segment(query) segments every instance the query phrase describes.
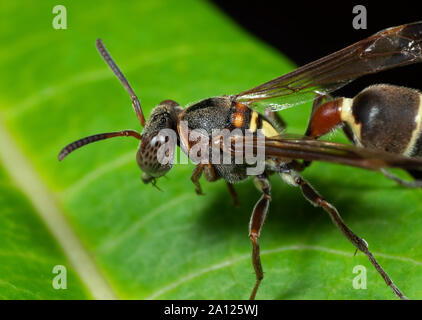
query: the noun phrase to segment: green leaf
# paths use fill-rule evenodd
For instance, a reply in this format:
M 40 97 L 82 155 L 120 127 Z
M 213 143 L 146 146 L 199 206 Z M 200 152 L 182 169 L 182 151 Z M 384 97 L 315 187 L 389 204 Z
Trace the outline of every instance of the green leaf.
M 67 280 L 70 284 L 66 290 L 56 290 L 53 286 L 53 280 L 59 273 L 53 273 L 54 266 L 68 266 L 69 262 L 43 223 L 38 217 L 36 212 L 25 196 L 6 175 L 2 168 L 0 168 L 0 236 L 1 240 L 0 245 L 0 299 L 77 299 L 91 297 L 77 275 L 71 268 L 67 273 Z
M 155 104 L 165 99 L 173 99 L 185 105 L 209 96 L 236 93 L 292 70 L 294 66 L 284 57 L 242 30 L 208 2 L 191 1 L 61 1 L 67 8 L 68 30 L 55 30 L 52 26 L 54 2 L 3 2 L 1 6 L 2 18 L 0 60 L 0 155 L 2 170 L 0 176 L 0 297 L 7 299 L 121 298 L 128 299 L 247 299 L 254 284 L 254 274 L 250 259 L 251 247 L 247 232 L 250 213 L 259 195 L 250 180 L 236 186 L 242 206 L 233 208 L 224 182 L 202 183 L 206 196 L 197 197 L 190 181 L 193 165 L 179 165 L 157 183 L 163 192 L 142 183 L 135 160 L 136 142 L 129 139 L 116 139 L 94 144 L 74 153 L 62 163 L 57 162 L 57 153 L 68 142 L 91 134 L 128 128 L 140 129 L 126 93 L 97 53 L 94 44 L 96 38 L 101 37 L 139 96 L 147 116 Z M 307 203 L 297 189 L 285 185 L 274 175 L 270 211 L 260 239 L 265 277 L 257 297 L 261 299 L 394 299 L 394 295 L 362 254 L 353 257 L 354 248 L 332 224 L 325 212 Z M 398 286 L 410 298 L 422 298 L 422 214 L 421 190 L 404 190 L 376 173 L 329 164 L 315 163 L 305 173 L 305 177 L 329 200 L 337 207 L 348 225 L 368 242 L 371 250 Z M 289 125 L 289 132 L 302 133 L 306 125 L 309 107 L 305 105 L 282 112 Z M 67 290 L 52 289 L 53 270 L 54 265 L 65 265 L 68 271 Z M 353 289 L 354 269 L 358 264 L 367 268 L 367 290 Z M 339 141 L 346 141 L 342 134 L 337 134 Z

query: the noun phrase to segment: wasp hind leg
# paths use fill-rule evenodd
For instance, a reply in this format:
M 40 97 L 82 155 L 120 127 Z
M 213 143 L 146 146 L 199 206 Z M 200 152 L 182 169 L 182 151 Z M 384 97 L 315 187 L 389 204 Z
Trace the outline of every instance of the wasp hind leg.
M 393 174 L 387 170 L 385 169 L 381 169 L 381 172 L 388 178 L 395 181 L 397 183 L 402 186 L 409 188 L 421 188 L 422 186 L 422 181 L 420 176 L 415 176 L 415 173 L 411 171 L 412 172 L 408 172 L 416 179 L 413 181 L 409 181 L 402 179 L 399 177 Z
M 254 207 L 249 226 L 249 236 L 251 240 L 252 244 L 252 262 L 256 276 L 256 282 L 254 287 L 250 296 L 250 300 L 254 300 L 260 284 L 263 278 L 263 270 L 260 257 L 260 250 L 258 240 L 263 224 L 265 220 L 271 198 L 270 194 L 271 188 L 270 183 L 268 179 L 265 175 L 255 176 L 254 181 L 257 187 L 262 193 L 262 195 Z
M 279 174 L 283 180 L 289 184 L 300 188 L 305 198 L 315 206 L 323 208 L 330 216 L 333 222 L 343 234 L 356 248 L 364 253 L 378 272 L 382 277 L 386 283 L 400 299 L 404 300 L 408 299 L 403 294 L 396 286 L 371 253 L 368 248 L 368 244 L 351 230 L 347 226 L 343 221 L 340 215 L 335 207 L 327 201 L 306 181 L 296 171 L 287 169 L 282 169 Z

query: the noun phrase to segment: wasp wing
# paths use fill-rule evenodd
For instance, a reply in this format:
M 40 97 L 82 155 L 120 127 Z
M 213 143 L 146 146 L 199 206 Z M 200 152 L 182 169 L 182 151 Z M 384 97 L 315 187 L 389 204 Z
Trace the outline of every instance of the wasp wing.
M 422 61 L 422 21 L 386 29 L 343 49 L 310 63 L 282 76 L 236 95 L 235 100 L 246 104 L 252 108 L 260 110 L 270 108 L 275 111 L 287 108 L 313 100 L 316 95 L 324 95 L 342 87 L 360 76 L 377 72 Z
M 326 141 L 312 139 L 289 134 L 267 138 L 255 137 L 244 137 L 238 136 L 231 139 L 231 145 L 224 144 L 223 149 L 226 153 L 229 151 L 234 156 L 240 152 L 247 154 L 246 150 L 250 150 L 254 155 L 261 151 L 265 153 L 265 157 L 287 162 L 299 159 L 307 161 L 320 161 L 336 163 L 371 170 L 378 170 L 382 168 L 422 169 L 422 158 L 412 158 L 399 155 L 378 150 L 368 149 L 349 145 Z M 243 144 L 241 148 L 236 147 L 237 142 Z

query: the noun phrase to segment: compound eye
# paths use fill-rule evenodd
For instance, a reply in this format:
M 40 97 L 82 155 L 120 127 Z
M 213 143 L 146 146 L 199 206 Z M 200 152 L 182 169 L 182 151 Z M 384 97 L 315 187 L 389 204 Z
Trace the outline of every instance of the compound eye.
M 137 161 L 139 166 L 143 172 L 154 178 L 157 178 L 164 175 L 166 173 L 172 168 L 172 161 L 169 161 L 170 157 L 173 153 L 175 149 L 171 149 L 171 145 L 165 143 L 169 142 L 169 137 L 164 135 L 156 134 L 149 137 L 144 137 L 138 150 L 137 157 Z

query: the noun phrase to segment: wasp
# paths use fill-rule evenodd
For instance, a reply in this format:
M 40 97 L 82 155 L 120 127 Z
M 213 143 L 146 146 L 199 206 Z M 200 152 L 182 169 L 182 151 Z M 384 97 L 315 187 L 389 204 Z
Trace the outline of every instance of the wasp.
M 173 163 L 162 163 L 158 158 L 159 149 L 168 141 L 160 134 L 164 130 L 171 130 L 177 134 L 174 143 L 186 153 L 196 146 L 188 134 L 195 130 L 202 130 L 209 140 L 215 142 L 212 134 L 214 129 L 226 129 L 231 132 L 237 129 L 243 132 L 264 133 L 264 170 L 252 176 L 261 196 L 252 210 L 248 233 L 252 244 L 252 264 L 257 277 L 249 299 L 255 299 L 263 274 L 258 240 L 271 202 L 271 186 L 268 175 L 277 174 L 288 184 L 299 188 L 304 196 L 312 205 L 320 207 L 328 213 L 335 225 L 356 248 L 365 254 L 387 284 L 400 299 L 407 299 L 377 261 L 368 248 L 368 244 L 345 224 L 335 206 L 318 193 L 311 184 L 302 177 L 301 172 L 313 161 L 324 161 L 384 172 L 388 176 L 386 168 L 398 168 L 415 172 L 422 170 L 422 133 L 421 123 L 422 95 L 415 90 L 384 85 L 369 87 L 353 99 L 343 98 L 331 98 L 329 94 L 361 76 L 422 61 L 422 21 L 386 29 L 334 53 L 299 68 L 280 77 L 238 94 L 207 98 L 184 108 L 172 100 L 165 100 L 155 107 L 146 121 L 138 98 L 100 39 L 95 42 L 99 53 L 129 93 L 137 117 L 143 128 L 142 134 L 132 130 L 127 130 L 92 135 L 68 144 L 59 152 L 59 161 L 78 148 L 94 142 L 115 137 L 132 137 L 140 141 L 136 156 L 137 163 L 142 171 L 142 182 L 156 184 L 157 179 L 163 176 L 173 167 Z M 191 177 L 196 193 L 203 194 L 199 179 L 203 174 L 209 183 L 221 179 L 226 181 L 233 201 L 237 203 L 237 196 L 233 185 L 248 178 L 248 163 L 201 163 L 196 165 Z M 286 125 L 277 111 L 311 101 L 314 103 L 307 131 L 303 137 L 290 136 L 284 133 Z M 339 127 L 343 127 L 348 136 L 355 145 L 340 144 L 316 139 Z M 236 140 L 258 151 L 258 135 L 253 135 L 252 139 L 235 137 L 228 143 L 220 143 L 221 152 L 229 153 L 232 160 L 238 152 L 232 148 L 232 141 Z

